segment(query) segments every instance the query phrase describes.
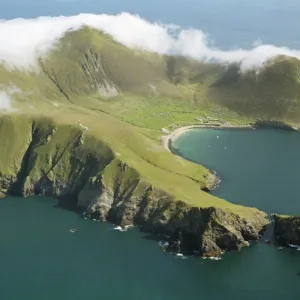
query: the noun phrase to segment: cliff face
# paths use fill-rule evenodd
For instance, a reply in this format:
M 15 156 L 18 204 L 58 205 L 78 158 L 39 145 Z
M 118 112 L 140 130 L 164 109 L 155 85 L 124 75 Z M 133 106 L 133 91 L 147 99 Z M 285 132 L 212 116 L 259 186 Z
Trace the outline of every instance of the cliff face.
M 0 147 L 0 192 L 13 195 L 24 196 L 39 194 L 72 200 L 74 205 L 87 212 L 89 217 L 113 222 L 122 225 L 136 224 L 142 226 L 146 231 L 165 234 L 176 240 L 181 240 L 181 250 L 187 252 L 198 251 L 203 255 L 215 255 L 224 250 L 237 250 L 248 244 L 247 241 L 258 239 L 260 232 L 268 222 L 264 213 L 257 210 L 247 219 L 229 210 L 212 207 L 205 208 L 193 207 L 182 201 L 178 201 L 170 194 L 153 186 L 143 179 L 137 171 L 116 157 L 109 147 L 78 127 L 66 125 L 58 125 L 47 119 L 35 120 L 20 118 L 13 119 L 9 118 L 0 120 L 0 133 L 3 138 L 3 142 Z
M 131 168 L 118 161 L 113 162 L 119 175 L 111 177 L 111 181 L 106 181 L 105 176 L 105 171 L 102 179 L 88 182 L 79 195 L 78 200 L 79 205 L 85 209 L 91 218 L 98 218 L 122 225 L 137 224 L 143 226 L 146 231 L 169 235 L 172 239 L 177 239 L 181 236 L 182 245 L 181 250 L 189 253 L 195 251 L 202 253 L 202 255 L 217 255 L 226 250 L 239 250 L 244 246 L 248 245 L 247 241 L 259 239 L 259 233 L 266 224 L 266 220 L 260 212 L 257 213 L 257 218 L 250 221 L 243 218 L 234 213 L 214 207 L 207 208 L 191 207 L 181 201 L 174 201 L 171 196 L 148 185 L 136 176 L 129 183 L 126 172 L 134 172 Z
M 276 215 L 274 216 L 275 224 L 275 228 L 274 228 L 277 239 L 280 244 L 285 245 L 291 244 L 298 245 L 300 246 L 300 217 L 292 216 L 288 216 Z

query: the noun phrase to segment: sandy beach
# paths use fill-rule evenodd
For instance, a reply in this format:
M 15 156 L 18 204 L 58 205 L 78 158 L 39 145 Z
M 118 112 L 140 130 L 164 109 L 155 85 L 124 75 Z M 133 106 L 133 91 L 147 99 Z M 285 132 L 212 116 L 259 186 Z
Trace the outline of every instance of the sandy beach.
M 189 126 L 186 126 L 180 127 L 176 129 L 172 132 L 169 134 L 165 136 L 164 135 L 162 140 L 164 148 L 168 151 L 171 152 L 170 147 L 170 143 L 171 143 L 183 133 L 194 128 L 203 128 L 203 126 L 199 125 L 193 125 Z
M 216 128 L 221 129 L 240 128 L 252 128 L 252 126 L 250 125 L 228 125 L 224 126 L 204 125 L 189 125 L 187 126 L 183 126 L 176 129 L 172 132 L 169 134 L 165 136 L 163 136 L 162 141 L 164 147 L 167 151 L 172 152 L 170 148 L 170 144 L 182 134 L 187 131 L 197 128 Z

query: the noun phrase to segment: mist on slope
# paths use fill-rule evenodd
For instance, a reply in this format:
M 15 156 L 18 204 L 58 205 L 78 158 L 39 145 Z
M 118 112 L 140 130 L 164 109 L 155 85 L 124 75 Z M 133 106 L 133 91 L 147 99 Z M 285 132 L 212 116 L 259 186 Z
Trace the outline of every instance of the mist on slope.
M 0 20 L 0 62 L 4 63 L 6 67 L 29 68 L 33 68 L 37 67 L 37 58 L 41 55 L 47 53 L 68 30 L 77 30 L 84 26 L 89 26 L 102 31 L 113 36 L 113 38 L 128 47 L 142 49 L 157 52 L 161 54 L 177 54 L 190 57 L 202 61 L 213 61 L 223 63 L 241 63 L 241 69 L 245 70 L 258 67 L 269 59 L 278 55 L 285 55 L 300 58 L 300 50 L 286 48 L 254 43 L 252 49 L 236 49 L 229 51 L 225 51 L 212 47 L 207 36 L 203 31 L 196 29 L 183 29 L 178 26 L 171 24 L 150 23 L 136 15 L 132 15 L 127 13 L 123 13 L 118 15 L 109 15 L 81 14 L 76 16 L 66 17 L 40 17 L 36 19 L 24 19 Z
M 9 94 L 8 93 L 4 91 L 0 91 L 0 111 L 3 110 L 7 110 L 11 109 L 11 99 Z

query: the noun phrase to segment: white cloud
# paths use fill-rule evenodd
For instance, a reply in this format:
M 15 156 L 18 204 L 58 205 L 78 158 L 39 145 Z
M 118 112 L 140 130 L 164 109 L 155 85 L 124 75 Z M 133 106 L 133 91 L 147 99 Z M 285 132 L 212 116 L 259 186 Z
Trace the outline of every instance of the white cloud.
M 9 94 L 4 91 L 0 91 L 0 111 L 4 110 L 8 110 L 11 109 L 11 100 Z
M 242 49 L 237 49 L 230 51 L 225 51 L 212 47 L 209 42 L 207 37 L 203 31 L 195 29 L 183 30 L 178 26 L 170 24 L 165 25 L 156 23 L 151 23 L 137 16 L 126 13 L 112 16 L 108 15 L 81 14 L 76 16 L 66 17 L 40 17 L 36 19 L 26 19 L 0 20 L 0 61 L 4 62 L 7 66 L 28 68 L 36 66 L 36 60 L 39 55 L 48 51 L 55 43 L 60 38 L 64 35 L 67 30 L 76 30 L 85 25 L 101 30 L 111 35 L 118 41 L 129 47 L 144 49 L 157 52 L 163 54 L 179 54 L 192 57 L 199 60 L 212 61 L 217 61 L 223 63 L 242 62 L 241 69 L 246 69 L 259 66 L 267 60 L 277 55 L 282 54 L 300 58 L 300 50 L 290 49 L 283 47 L 278 47 L 271 45 L 264 45 L 260 42 L 254 43 L 253 48 L 248 50 Z

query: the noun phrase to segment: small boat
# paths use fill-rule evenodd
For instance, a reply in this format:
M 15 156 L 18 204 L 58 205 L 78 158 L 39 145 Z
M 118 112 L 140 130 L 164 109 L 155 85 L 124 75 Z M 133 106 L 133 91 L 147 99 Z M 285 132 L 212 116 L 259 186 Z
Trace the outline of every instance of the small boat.
M 79 230 L 75 229 L 70 229 L 71 234 L 72 233 L 75 233 Z
M 288 244 L 288 245 L 290 248 L 299 249 L 300 247 L 298 245 L 292 244 Z

